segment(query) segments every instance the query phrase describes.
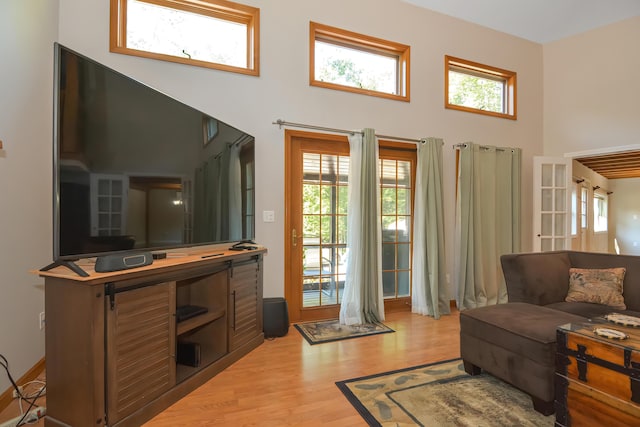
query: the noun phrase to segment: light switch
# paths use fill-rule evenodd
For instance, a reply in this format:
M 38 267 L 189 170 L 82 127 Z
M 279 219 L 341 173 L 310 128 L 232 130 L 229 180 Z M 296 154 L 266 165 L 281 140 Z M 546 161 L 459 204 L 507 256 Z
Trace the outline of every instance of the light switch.
M 270 222 L 275 222 L 275 212 L 273 211 L 263 211 L 263 222 L 267 223 Z

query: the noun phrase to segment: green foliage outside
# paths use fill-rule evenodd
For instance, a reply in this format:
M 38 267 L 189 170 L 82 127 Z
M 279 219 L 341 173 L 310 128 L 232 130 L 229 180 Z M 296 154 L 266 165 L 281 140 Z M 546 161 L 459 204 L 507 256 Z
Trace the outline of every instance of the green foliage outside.
M 461 73 L 449 71 L 449 103 L 456 105 L 464 106 L 482 110 L 503 113 L 503 83 L 498 81 L 488 79 Z

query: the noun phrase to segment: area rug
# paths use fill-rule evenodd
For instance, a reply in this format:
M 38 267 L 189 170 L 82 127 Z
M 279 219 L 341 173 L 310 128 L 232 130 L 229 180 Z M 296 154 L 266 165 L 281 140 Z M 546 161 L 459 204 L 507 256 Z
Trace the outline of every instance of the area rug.
M 370 426 L 463 426 L 483 427 L 506 426 L 539 427 L 554 425 L 555 416 L 544 416 L 534 410 L 530 396 L 487 374 L 472 376 L 466 374 L 461 359 L 456 359 L 438 363 L 419 366 L 339 382 L 335 383 Z
M 316 322 L 310 322 L 295 324 L 294 326 L 311 345 L 365 336 L 385 333 L 396 332 L 382 323 L 370 323 L 358 325 L 339 325 L 339 319 L 331 320 Z

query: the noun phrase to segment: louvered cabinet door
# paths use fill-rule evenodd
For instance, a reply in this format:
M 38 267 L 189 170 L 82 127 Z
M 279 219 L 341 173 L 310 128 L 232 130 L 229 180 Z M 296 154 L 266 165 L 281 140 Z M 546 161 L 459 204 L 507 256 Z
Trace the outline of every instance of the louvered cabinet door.
M 229 350 L 232 351 L 249 342 L 262 332 L 262 301 L 261 272 L 260 268 L 261 262 L 259 258 L 254 260 L 231 266 L 229 270 L 230 277 L 229 330 Z
M 136 411 L 174 386 L 176 382 L 175 343 L 175 298 L 176 286 L 175 282 L 167 282 L 131 290 L 115 293 L 112 305 L 107 297 L 107 392 L 108 424 L 113 425 L 120 420 Z

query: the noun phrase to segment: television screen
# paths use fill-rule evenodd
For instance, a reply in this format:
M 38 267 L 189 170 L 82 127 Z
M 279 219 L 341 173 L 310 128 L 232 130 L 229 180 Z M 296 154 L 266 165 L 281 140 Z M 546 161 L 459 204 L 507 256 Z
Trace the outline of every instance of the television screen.
M 73 260 L 121 251 L 152 250 L 254 239 L 254 137 L 143 84 L 56 43 L 55 48 L 54 115 L 54 260 Z

